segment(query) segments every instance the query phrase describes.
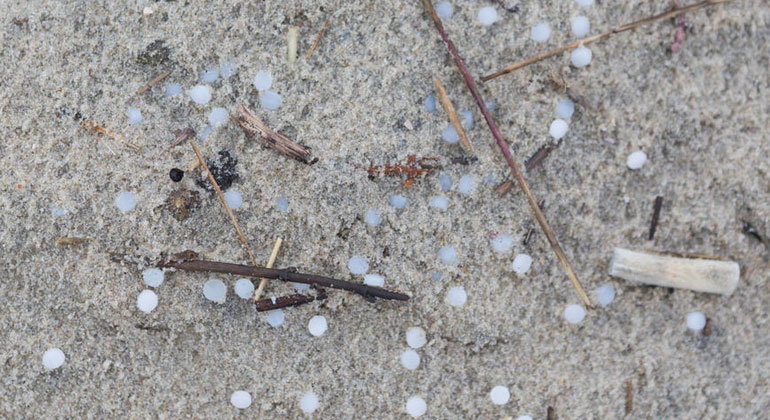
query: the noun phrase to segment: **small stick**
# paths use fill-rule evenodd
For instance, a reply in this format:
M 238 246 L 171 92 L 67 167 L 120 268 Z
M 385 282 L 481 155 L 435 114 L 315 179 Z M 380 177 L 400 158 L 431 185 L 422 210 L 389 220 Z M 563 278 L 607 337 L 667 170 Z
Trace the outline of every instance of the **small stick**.
M 711 318 L 706 318 L 706 322 L 703 330 L 702 331 L 702 335 L 705 336 L 710 336 L 712 332 L 712 325 Z
M 319 289 L 318 293 L 314 296 L 310 295 L 297 294 L 293 294 L 276 298 L 274 302 L 272 298 L 263 299 L 256 301 L 255 304 L 258 312 L 262 312 L 281 308 L 297 306 L 319 300 L 323 300 L 328 297 L 323 289 Z
M 232 116 L 230 117 L 239 124 L 248 135 L 257 136 L 270 147 L 279 152 L 291 158 L 306 164 L 312 165 L 317 162 L 317 158 L 311 159 L 312 149 L 297 143 L 293 141 L 283 134 L 279 132 L 274 131 L 265 125 L 263 121 L 250 112 L 245 106 L 239 105 L 237 108 L 238 117 Z
M 654 202 L 653 214 L 649 231 L 648 240 L 653 240 L 659 220 L 660 211 L 662 206 L 663 198 L 662 196 L 657 196 Z
M 287 34 L 287 59 L 289 64 L 294 64 L 297 59 L 297 55 L 299 35 L 299 26 L 289 26 Z
M 546 420 L 555 420 L 555 411 L 553 407 L 551 406 L 547 406 L 547 413 Z
M 92 120 L 84 118 L 80 120 L 80 125 L 89 131 L 96 132 L 114 140 L 122 143 L 128 147 L 135 151 L 139 151 L 140 147 L 124 139 L 116 133 L 104 127 Z M 107 145 L 108 149 L 114 154 L 116 153 Z
M 91 238 L 73 237 L 61 237 L 56 240 L 56 244 L 58 245 L 62 245 L 71 246 L 78 245 L 89 241 L 93 239 Z
M 525 167 L 528 172 L 541 164 L 542 162 L 558 145 L 549 144 L 545 144 L 538 149 L 530 158 L 525 161 Z
M 327 18 L 321 30 L 317 36 L 315 40 L 310 49 L 306 55 L 305 59 L 308 60 L 319 44 L 322 36 L 324 33 L 328 25 L 329 21 Z
M 253 266 L 256 265 L 256 260 L 249 246 L 245 236 L 241 230 L 231 209 L 227 203 L 223 194 L 219 186 L 208 167 L 199 149 L 193 140 L 190 140 L 190 144 L 194 151 L 200 164 L 206 172 L 210 181 L 217 193 L 237 233 L 239 238 L 245 249 Z
M 166 148 L 166 152 L 182 143 L 183 142 L 195 136 L 195 132 L 192 128 L 188 128 L 182 129 L 177 129 L 173 131 L 175 138 L 173 142 Z
M 632 380 L 627 378 L 626 383 L 626 399 L 625 412 L 627 415 L 631 413 L 632 409 L 633 399 L 633 393 Z
M 272 251 L 266 266 L 268 268 L 273 268 L 274 263 L 282 243 L 282 240 L 279 236 L 276 240 Z M 264 291 L 268 278 L 262 278 L 254 296 L 254 300 L 258 301 Z
M 562 46 L 547 52 L 542 53 L 522 61 L 515 63 L 495 72 L 482 77 L 482 82 L 486 82 L 493 79 L 518 69 L 569 50 L 607 38 L 615 34 L 632 30 L 640 26 L 675 17 L 685 13 L 716 4 L 728 2 L 733 0 L 704 0 L 704 1 L 680 8 L 671 10 L 660 14 L 642 19 L 607 30 L 603 32 Z
M 171 67 L 165 71 L 152 79 L 145 85 L 141 87 L 137 90 L 136 95 L 140 95 L 148 90 L 171 74 L 172 70 Z
M 455 109 L 450 100 L 443 86 L 440 78 L 437 75 L 434 80 L 436 89 L 440 99 L 442 106 L 447 113 L 452 124 L 460 137 L 462 145 L 471 153 L 473 153 L 473 149 L 463 129 Z
M 455 46 L 449 38 L 434 7 L 429 0 L 422 0 L 442 38 L 464 78 L 466 84 L 482 113 L 501 151 L 530 206 L 534 215 L 544 232 L 553 250 L 577 293 L 587 308 L 591 309 L 595 308 L 588 297 L 554 234 L 541 210 L 522 173 L 514 159 L 507 144 L 504 139 L 473 79 L 464 61 Z
M 498 195 L 502 196 L 512 189 L 513 185 L 513 181 L 509 179 L 499 184 L 495 189 L 498 194 Z
M 530 238 L 534 230 L 534 228 L 529 228 L 525 237 L 523 241 L 523 245 L 528 245 Z
M 562 73 L 555 71 L 551 71 L 551 82 L 557 89 L 562 90 L 571 99 L 585 108 L 595 111 L 603 112 L 604 110 L 599 101 L 586 95 L 582 88 L 578 87 L 573 84 L 568 82 Z

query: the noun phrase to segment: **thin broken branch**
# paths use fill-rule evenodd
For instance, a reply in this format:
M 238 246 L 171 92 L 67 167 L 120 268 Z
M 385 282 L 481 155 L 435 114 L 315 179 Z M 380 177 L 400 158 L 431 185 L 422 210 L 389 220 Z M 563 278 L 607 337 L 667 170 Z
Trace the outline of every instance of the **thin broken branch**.
M 315 40 L 310 49 L 306 55 L 305 59 L 308 60 L 319 44 L 322 36 L 324 33 L 328 25 L 329 21 L 327 18 L 321 30 Z
M 276 298 L 269 298 L 255 301 L 257 312 L 261 312 L 283 308 L 297 306 L 319 300 L 323 300 L 328 297 L 326 294 L 324 289 L 319 289 L 317 294 L 315 296 L 311 295 L 293 294 Z
M 649 231 L 648 240 L 653 240 L 659 220 L 660 211 L 662 206 L 663 198 L 662 196 L 657 196 L 654 202 L 652 219 Z
M 277 151 L 291 158 L 303 163 L 311 165 L 317 162 L 317 158 L 311 159 L 312 149 L 293 141 L 283 134 L 279 132 L 274 131 L 265 125 L 263 121 L 250 112 L 244 105 L 237 106 L 237 116 L 230 117 L 241 126 L 248 136 L 256 136 L 262 140 L 265 144 Z
M 455 109 L 444 88 L 439 76 L 436 76 L 434 80 L 436 89 L 441 103 L 450 120 L 451 123 L 459 135 L 461 142 L 468 152 L 473 153 L 473 149 L 468 138 L 467 137 Z
M 274 246 L 266 266 L 268 268 L 273 268 L 274 263 L 276 259 L 278 253 L 282 244 L 282 238 L 278 237 L 275 242 Z M 254 295 L 254 300 L 258 301 L 264 291 L 268 278 L 262 278 Z
M 141 87 L 137 90 L 136 95 L 140 95 L 148 90 L 171 74 L 172 70 L 171 67 L 165 71 L 152 79 L 145 85 Z

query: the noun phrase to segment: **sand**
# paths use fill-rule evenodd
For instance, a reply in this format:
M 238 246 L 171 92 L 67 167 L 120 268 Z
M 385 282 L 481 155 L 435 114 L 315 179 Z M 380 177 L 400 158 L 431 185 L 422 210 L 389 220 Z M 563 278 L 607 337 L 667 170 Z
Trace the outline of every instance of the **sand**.
M 567 78 L 604 106 L 603 113 L 578 106 L 563 142 L 526 177 L 589 294 L 605 283 L 618 289 L 614 303 L 589 312 L 582 324 L 568 324 L 561 315 L 566 305 L 579 302 L 518 189 L 501 198 L 493 189 L 510 174 L 420 1 L 314 2 L 74 2 L 5 0 L 0 35 L 0 164 L 0 342 L 0 418 L 106 418 L 307 418 L 299 409 L 300 396 L 311 389 L 321 400 L 313 418 L 406 418 L 406 399 L 421 395 L 430 419 L 545 417 L 549 405 L 560 419 L 623 417 L 626 406 L 626 379 L 633 383 L 633 418 L 760 418 L 770 409 L 768 246 L 742 230 L 747 222 L 763 237 L 770 235 L 768 166 L 770 9 L 763 0 L 736 1 L 687 15 L 688 28 L 680 52 L 670 53 L 676 23 L 663 21 L 591 46 L 594 61 L 585 69 L 570 68 L 567 53 L 481 85 L 483 95 L 497 104 L 493 112 L 519 163 L 550 141 L 548 129 L 562 95 L 549 84 L 550 71 L 565 69 Z M 319 161 L 312 167 L 290 160 L 245 135 L 233 121 L 197 143 L 209 159 L 226 147 L 238 160 L 235 187 L 245 199 L 236 215 L 259 262 L 266 263 L 276 236 L 285 240 L 275 265 L 361 282 L 346 269 L 349 257 L 363 254 L 388 287 L 411 295 L 409 302 L 368 302 L 350 293 L 329 289 L 329 299 L 286 310 L 286 323 L 275 329 L 232 291 L 236 277 L 171 271 L 158 289 L 159 305 L 150 315 L 137 310 L 136 298 L 144 288 L 140 266 L 111 262 L 111 252 L 152 258 L 192 248 L 208 259 L 245 263 L 249 260 L 216 196 L 195 184 L 202 173 L 187 170 L 195 156 L 186 143 L 167 151 L 177 128 L 203 131 L 214 106 L 232 111 L 243 103 L 270 126 L 311 147 Z M 663 11 L 669 3 L 637 0 L 579 8 L 573 1 L 500 2 L 500 21 L 487 28 L 478 23 L 476 11 L 489 3 L 456 0 L 446 27 L 476 77 L 570 40 L 569 21 L 579 13 L 589 17 L 593 31 Z M 739 262 L 743 273 L 732 297 L 632 285 L 606 275 L 613 247 L 713 254 Z M 467 132 L 478 158 L 465 165 L 451 160 L 465 155 L 459 144 L 444 144 L 439 133 L 449 122 L 442 109 L 427 114 L 422 104 L 438 74 L 458 111 L 473 109 L 475 126 Z M 186 95 L 164 97 L 165 85 L 176 82 L 188 91 L 205 71 L 229 60 L 238 65 L 235 75 L 211 83 L 212 102 L 198 106 Z M 439 157 L 439 167 L 406 188 L 404 176 L 367 176 L 368 166 L 406 162 L 411 155 Z M 428 335 L 418 370 L 408 371 L 399 364 L 407 327 L 422 326 Z M 284 104 L 276 111 L 262 110 L 252 80 L 258 70 L 270 71 Z M 179 188 L 196 191 L 202 202 L 180 222 L 163 204 Z M 138 151 L 84 128 L 71 117 L 77 112 L 140 146 Z M 454 179 L 446 212 L 428 206 L 442 172 Z M 685 315 L 698 309 L 712 320 L 710 337 L 686 330 Z M 205 300 L 201 286 L 211 277 L 229 285 L 224 305 Z M 300 24 L 299 61 L 289 66 L 285 55 L 288 26 Z M 47 373 L 40 358 L 49 347 L 61 347 L 67 358 L 63 367 Z M 548 20 L 554 33 L 545 45 L 528 40 L 531 25 Z M 139 196 L 135 210 L 121 214 L 113 201 L 122 190 Z M 665 197 L 656 237 L 647 241 L 653 200 Z M 460 284 L 467 290 L 468 302 L 460 308 L 446 304 L 446 291 Z M 470 197 L 457 193 L 457 180 L 468 173 L 479 178 L 479 187 Z M 324 315 L 330 327 L 322 337 L 311 337 L 306 324 L 313 315 Z M 489 240 L 501 232 L 514 235 L 514 248 L 498 255 Z M 516 276 L 510 264 L 519 252 L 535 259 L 529 273 Z M 230 405 L 231 393 L 246 389 L 255 402 L 243 411 Z M 639 149 L 650 158 L 640 171 L 628 170 L 625 157 Z M 493 405 L 488 392 L 498 384 L 510 387 L 510 402 Z M 174 70 L 164 81 L 139 96 L 135 91 L 169 67 Z M 446 244 L 457 249 L 457 263 L 440 263 L 437 250 Z M 384 222 L 372 228 L 362 221 L 367 208 L 380 209 Z M 406 209 L 396 211 L 386 200 L 394 192 L 410 198 Z M 304 57 L 327 18 L 330 25 L 309 61 Z M 284 296 L 291 287 L 271 280 L 265 296 Z M 130 126 L 127 108 L 138 107 L 144 121 Z M 168 178 L 173 166 L 187 171 L 179 185 Z M 60 237 L 91 238 L 71 246 L 56 245 Z M 288 198 L 288 212 L 276 208 L 280 197 Z M 535 229 L 527 246 L 521 243 L 529 228 Z

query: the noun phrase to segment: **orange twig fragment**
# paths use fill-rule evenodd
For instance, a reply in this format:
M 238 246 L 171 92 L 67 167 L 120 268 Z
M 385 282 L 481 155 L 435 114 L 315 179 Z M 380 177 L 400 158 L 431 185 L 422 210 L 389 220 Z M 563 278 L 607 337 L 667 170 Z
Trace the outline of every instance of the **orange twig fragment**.
M 385 175 L 395 175 L 406 174 L 407 178 L 403 185 L 405 188 L 414 185 L 415 179 L 431 172 L 435 167 L 428 162 L 433 161 L 439 161 L 438 157 L 431 156 L 421 158 L 418 162 L 416 155 L 409 155 L 407 158 L 407 164 L 384 164 L 382 167 L 378 166 L 372 166 L 367 169 L 367 172 L 372 175 L 378 175 L 381 171 Z

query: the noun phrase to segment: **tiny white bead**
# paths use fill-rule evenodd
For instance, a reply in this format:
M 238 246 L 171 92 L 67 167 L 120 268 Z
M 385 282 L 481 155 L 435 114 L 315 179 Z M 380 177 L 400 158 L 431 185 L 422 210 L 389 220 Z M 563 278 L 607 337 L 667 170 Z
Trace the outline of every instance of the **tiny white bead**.
M 472 194 L 477 189 L 478 185 L 478 181 L 476 177 L 472 175 L 463 175 L 458 182 L 458 190 L 461 194 L 468 195 Z
M 245 391 L 240 390 L 232 393 L 230 401 L 233 406 L 240 409 L 244 409 L 249 407 L 252 402 L 252 398 L 249 393 Z
M 592 6 L 594 4 L 594 0 L 576 0 L 576 2 L 579 6 L 584 7 Z
M 439 184 L 442 190 L 442 191 L 447 192 L 451 189 L 452 183 L 452 176 L 446 173 L 442 173 L 439 177 Z
M 436 111 L 436 99 L 433 95 L 429 95 L 424 99 L 423 104 L 426 110 L 426 111 L 431 113 Z
M 444 141 L 450 144 L 458 143 L 459 139 L 459 135 L 455 128 L 450 124 L 443 129 L 441 134 Z
M 285 315 L 283 309 L 275 309 L 266 312 L 265 317 L 266 322 L 273 327 L 277 327 L 283 324 L 285 319 Z
M 133 107 L 129 107 L 128 109 L 128 113 L 127 113 L 130 124 L 134 125 L 139 124 L 142 120 L 142 116 L 141 111 L 137 108 Z
M 327 321 L 325 317 L 318 315 L 312 317 L 308 323 L 308 329 L 311 334 L 312 335 L 317 337 L 323 335 L 327 331 L 328 327 Z
M 212 68 L 205 71 L 201 74 L 201 81 L 205 83 L 212 83 L 215 81 L 219 78 L 219 70 L 216 68 Z
M 246 278 L 242 278 L 237 280 L 234 286 L 235 293 L 242 299 L 248 299 L 252 297 L 255 290 L 255 286 L 251 280 Z
M 384 285 L 384 277 L 378 274 L 367 274 L 364 278 L 364 284 L 372 286 L 381 287 Z
M 300 401 L 300 408 L 304 413 L 309 414 L 314 412 L 319 406 L 319 397 L 313 392 L 306 392 L 302 397 Z
M 47 370 L 51 370 L 56 369 L 62 366 L 66 359 L 65 355 L 61 349 L 57 348 L 49 348 L 44 354 L 42 358 L 43 365 Z
M 576 304 L 570 304 L 565 308 L 564 312 L 564 316 L 566 320 L 570 323 L 575 324 L 582 322 L 585 317 L 586 313 L 585 309 L 581 306 Z
M 124 213 L 128 212 L 132 210 L 136 207 L 137 201 L 137 197 L 134 193 L 130 192 L 121 192 L 115 199 L 115 203 L 119 210 Z
M 591 63 L 592 59 L 592 51 L 588 48 L 581 45 L 573 50 L 570 57 L 572 63 L 575 67 L 580 68 L 587 66 Z
M 145 313 L 149 313 L 157 307 L 158 303 L 158 298 L 156 294 L 151 290 L 144 290 L 138 295 L 137 300 L 137 305 L 138 309 Z
M 629 169 L 636 170 L 641 169 L 647 160 L 647 156 L 645 152 L 641 151 L 635 151 L 628 155 L 627 160 L 627 166 Z
M 371 226 L 376 226 L 380 224 L 381 220 L 381 216 L 379 212 L 375 209 L 369 209 L 365 214 L 365 223 Z
M 457 253 L 455 249 L 451 246 L 444 246 L 439 249 L 438 254 L 441 262 L 448 265 L 454 263 L 457 257 Z
M 491 6 L 486 6 L 479 9 L 477 16 L 479 20 L 483 25 L 488 26 L 494 24 L 499 18 L 497 10 Z
M 289 207 L 289 202 L 287 198 L 285 197 L 278 197 L 276 201 L 276 208 L 280 211 L 284 212 L 288 211 Z
M 262 107 L 269 110 L 275 110 L 279 108 L 282 104 L 282 100 L 281 96 L 277 93 L 273 91 L 266 91 L 260 95 L 260 102 Z
M 355 255 L 357 256 L 350 257 L 348 264 L 348 267 L 351 273 L 355 275 L 361 275 L 366 273 L 369 269 L 369 265 L 365 257 Z
M 495 386 L 490 392 L 490 398 L 495 405 L 504 405 L 509 401 L 510 397 L 510 392 L 508 388 L 504 386 Z
M 533 26 L 531 30 L 531 39 L 537 42 L 544 42 L 548 40 L 551 34 L 551 30 L 549 24 L 546 22 L 542 22 Z
M 394 194 L 389 197 L 389 201 L 392 206 L 397 209 L 403 209 L 408 203 L 408 198 L 402 195 L 398 194 Z
M 150 268 L 143 271 L 143 279 L 146 284 L 151 287 L 158 287 L 163 283 L 164 279 L 164 274 L 162 270 L 155 268 Z
M 448 19 L 452 17 L 453 13 L 453 8 L 452 4 L 447 1 L 443 1 L 435 4 L 435 9 L 438 15 L 443 19 Z
M 533 420 L 533 418 L 531 416 L 525 415 L 517 418 L 516 420 Z
M 512 267 L 515 273 L 519 274 L 523 274 L 527 272 L 530 268 L 532 264 L 532 257 L 527 254 L 518 254 L 514 259 L 513 264 L 512 262 Z
M 687 327 L 691 330 L 696 331 L 700 331 L 704 328 L 706 323 L 706 319 L 705 315 L 701 312 L 691 312 L 686 315 L 686 321 Z
M 590 30 L 590 23 L 587 17 L 583 16 L 577 16 L 572 20 L 571 25 L 571 29 L 574 36 L 581 37 L 587 35 Z
M 571 118 L 575 110 L 575 106 L 573 102 L 569 99 L 566 98 L 559 101 L 557 105 L 557 113 L 560 118 L 567 119 Z
M 423 347 L 427 343 L 426 334 L 422 328 L 418 327 L 409 327 L 406 332 L 406 341 L 410 348 L 417 349 Z
M 223 193 L 223 194 L 228 205 L 232 210 L 237 210 L 243 203 L 243 199 L 241 194 L 237 190 L 231 189 Z
M 272 74 L 266 71 L 261 70 L 256 73 L 254 79 L 253 84 L 258 91 L 266 91 L 271 87 L 273 80 Z
M 597 301 L 600 305 L 605 306 L 609 305 L 614 299 L 616 294 L 615 288 L 609 285 L 601 285 L 597 290 Z
M 211 90 L 209 86 L 203 85 L 195 85 L 189 92 L 189 96 L 195 103 L 200 104 L 204 104 L 208 103 L 211 99 Z
M 408 399 L 406 405 L 406 410 L 408 414 L 414 418 L 420 417 L 425 414 L 427 410 L 427 406 L 425 401 L 421 398 L 416 396 Z
M 566 134 L 568 130 L 568 125 L 566 121 L 561 119 L 555 119 L 550 125 L 549 130 L 549 134 L 555 139 L 559 139 L 563 138 Z
M 430 206 L 434 208 L 436 208 L 440 210 L 446 210 L 449 205 L 449 200 L 442 196 L 436 195 L 431 198 L 430 202 Z
M 452 306 L 456 307 L 460 307 L 464 306 L 467 301 L 467 294 L 465 290 L 462 286 L 456 286 L 449 289 L 447 293 L 447 302 Z
M 208 117 L 210 125 L 215 128 L 225 124 L 228 119 L 228 113 L 226 109 L 221 107 L 214 107 Z
M 500 253 L 505 252 L 511 249 L 513 244 L 513 237 L 509 234 L 500 234 L 493 238 L 491 242 L 492 247 L 495 252 Z
M 216 279 L 210 279 L 204 284 L 203 291 L 204 297 L 209 300 L 218 303 L 224 303 L 226 296 L 226 287 L 224 283 L 220 280 Z
M 405 369 L 410 370 L 414 370 L 418 368 L 420 363 L 420 357 L 418 353 L 413 350 L 405 350 L 401 355 L 400 362 Z
M 167 85 L 167 86 L 165 94 L 166 97 L 174 96 L 178 94 L 182 94 L 183 90 L 180 84 L 176 83 L 171 83 Z

